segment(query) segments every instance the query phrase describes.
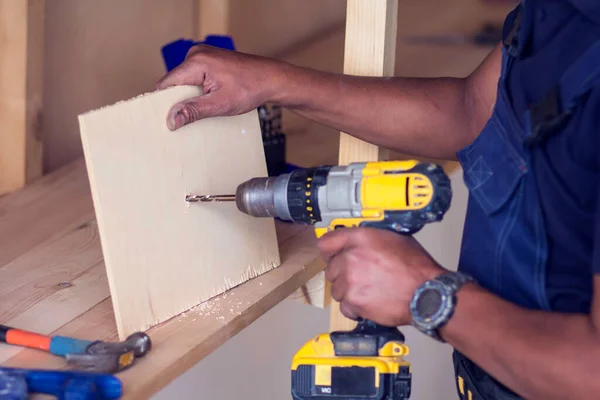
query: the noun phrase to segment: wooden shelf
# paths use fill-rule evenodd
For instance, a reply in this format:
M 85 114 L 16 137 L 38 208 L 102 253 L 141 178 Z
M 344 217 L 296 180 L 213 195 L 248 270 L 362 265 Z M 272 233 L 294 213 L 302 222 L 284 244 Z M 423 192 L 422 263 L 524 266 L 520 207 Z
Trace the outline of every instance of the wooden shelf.
M 45 334 L 70 336 L 90 340 L 118 340 L 110 296 L 84 163 L 78 161 L 17 192 L 0 198 L 0 323 Z M 303 285 L 323 268 L 317 248 L 313 228 L 277 223 L 282 262 L 281 266 L 163 323 L 147 331 L 153 341 L 153 350 L 128 370 L 117 375 L 123 382 L 126 399 L 148 398 L 158 391 Z M 0 364 L 13 367 L 60 369 L 68 368 L 63 359 L 38 351 L 0 344 Z

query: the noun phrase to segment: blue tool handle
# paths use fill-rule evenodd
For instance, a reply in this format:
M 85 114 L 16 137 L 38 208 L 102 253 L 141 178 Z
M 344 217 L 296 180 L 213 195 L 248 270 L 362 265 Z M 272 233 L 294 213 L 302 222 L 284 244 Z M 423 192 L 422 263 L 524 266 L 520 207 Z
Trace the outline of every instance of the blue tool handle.
M 194 46 L 198 44 L 204 44 L 228 50 L 232 50 L 235 51 L 235 45 L 232 38 L 226 35 L 207 35 L 204 41 L 196 41 L 188 39 L 178 39 L 167 44 L 162 47 L 161 51 L 166 67 L 167 71 L 171 71 L 184 61 L 189 50 Z
M 28 398 L 27 389 L 27 385 L 25 380 L 22 376 L 10 374 L 8 372 L 4 372 L 2 368 L 0 368 L 0 400 L 25 400 Z
M 85 340 L 81 340 L 67 337 L 55 336 L 51 338 L 49 351 L 53 354 L 59 356 L 66 357 L 67 354 L 85 354 L 87 348 L 93 342 Z
M 122 398 L 122 384 L 119 379 L 111 375 L 71 371 L 59 371 L 37 370 L 10 368 L 0 368 L 0 387 L 2 386 L 2 382 L 11 379 L 26 383 L 27 393 L 39 393 L 54 396 L 59 400 L 114 400 Z M 19 397 L 8 397 L 11 399 Z M 23 390 L 22 384 L 20 389 Z

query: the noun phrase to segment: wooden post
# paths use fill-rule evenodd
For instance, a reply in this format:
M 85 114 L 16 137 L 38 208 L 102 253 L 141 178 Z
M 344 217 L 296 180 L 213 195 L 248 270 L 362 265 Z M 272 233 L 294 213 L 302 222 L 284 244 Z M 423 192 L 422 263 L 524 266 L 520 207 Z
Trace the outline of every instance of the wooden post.
M 229 18 L 230 0 L 196 0 L 196 6 L 197 10 L 196 15 L 196 40 L 202 40 L 208 35 L 214 34 L 219 35 L 225 35 L 229 34 Z
M 0 0 L 0 177 L 0 195 L 19 189 L 42 175 L 42 150 L 41 127 L 43 76 L 44 25 L 45 7 L 45 0 Z
M 344 74 L 368 76 L 390 76 L 394 75 L 397 26 L 398 0 L 348 0 L 347 5 L 344 70 Z M 341 132 L 340 136 L 339 159 L 339 164 L 344 165 L 354 162 L 375 161 L 380 159 L 379 148 L 374 145 L 367 143 Z M 339 303 L 332 300 L 331 306 L 330 325 L 331 330 L 346 330 L 355 328 L 355 322 L 344 317 L 339 310 Z

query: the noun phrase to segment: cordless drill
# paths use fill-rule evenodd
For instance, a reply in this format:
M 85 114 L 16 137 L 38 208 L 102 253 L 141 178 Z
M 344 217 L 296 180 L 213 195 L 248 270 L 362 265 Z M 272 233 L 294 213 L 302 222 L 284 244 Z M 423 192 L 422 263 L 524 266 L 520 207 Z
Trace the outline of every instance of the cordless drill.
M 439 165 L 410 160 L 358 163 L 353 163 L 346 166 L 324 166 L 297 170 L 274 177 L 253 178 L 239 185 L 234 195 L 202 195 L 188 196 L 187 201 L 235 201 L 238 209 L 242 212 L 255 217 L 273 217 L 300 224 L 314 225 L 317 238 L 337 228 L 368 227 L 390 230 L 400 234 L 411 235 L 419 231 L 425 224 L 442 220 L 451 203 L 452 192 L 449 178 Z M 396 327 L 385 327 L 368 320 L 359 319 L 356 329 L 348 332 L 340 331 L 319 335 L 308 342 L 296 353 L 292 363 L 292 395 L 295 400 L 355 399 L 400 400 L 410 398 L 412 372 L 410 364 L 401 358 L 409 353 L 404 336 Z

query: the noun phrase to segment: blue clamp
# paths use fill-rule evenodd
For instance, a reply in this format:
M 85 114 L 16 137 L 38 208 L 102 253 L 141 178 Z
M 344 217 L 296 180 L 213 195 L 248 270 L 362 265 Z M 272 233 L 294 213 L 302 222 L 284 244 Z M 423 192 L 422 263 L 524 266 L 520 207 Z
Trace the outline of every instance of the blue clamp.
M 169 43 L 162 47 L 161 51 L 167 70 L 170 71 L 175 68 L 183 62 L 187 54 L 191 48 L 198 44 L 204 44 L 224 49 L 235 51 L 235 46 L 233 40 L 230 36 L 218 35 L 207 35 L 204 41 L 195 41 L 187 39 L 179 39 Z
M 71 371 L 60 371 L 8 368 L 0 367 L 0 400 L 21 400 L 29 398 L 29 395 L 34 393 L 51 395 L 60 400 L 111 400 L 120 399 L 123 393 L 121 380 L 111 375 Z

